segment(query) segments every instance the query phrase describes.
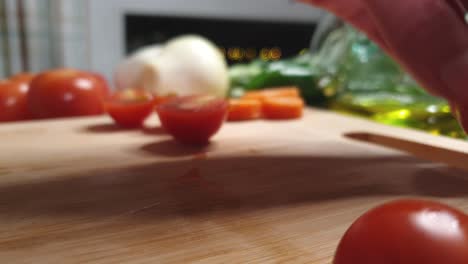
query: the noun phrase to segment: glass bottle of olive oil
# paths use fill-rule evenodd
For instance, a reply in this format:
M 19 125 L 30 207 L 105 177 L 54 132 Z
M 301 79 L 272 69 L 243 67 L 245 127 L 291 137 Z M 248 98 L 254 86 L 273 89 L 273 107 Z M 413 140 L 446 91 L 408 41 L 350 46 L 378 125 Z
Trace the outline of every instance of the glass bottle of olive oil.
M 420 129 L 438 135 L 444 135 L 456 138 L 465 138 L 465 134 L 458 124 L 451 112 L 448 104 L 445 100 L 430 95 L 423 89 L 396 63 L 377 46 L 364 35 L 349 26 L 345 25 L 331 33 L 323 45 L 316 59 L 316 66 L 321 69 L 321 77 L 319 84 L 329 99 L 329 105 L 333 110 L 355 115 L 363 116 L 384 124 Z

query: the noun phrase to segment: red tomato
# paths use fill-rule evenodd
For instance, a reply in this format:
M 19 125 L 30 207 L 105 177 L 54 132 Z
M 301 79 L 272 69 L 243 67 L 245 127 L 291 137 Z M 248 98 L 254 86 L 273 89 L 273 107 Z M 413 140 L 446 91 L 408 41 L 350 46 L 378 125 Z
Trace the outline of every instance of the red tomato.
M 28 83 L 23 82 L 19 81 L 0 81 L 0 122 L 4 122 L 25 120 L 29 118 L 29 114 L 27 106 L 27 95 L 29 87 Z
M 36 75 L 32 73 L 24 72 L 22 73 L 21 73 L 11 76 L 9 80 L 12 81 L 26 82 L 27 83 L 31 82 L 32 80 Z
M 371 210 L 362 216 L 351 226 L 342 239 L 336 253 L 334 264 L 439 264 L 443 263 L 458 264 L 468 263 L 468 217 L 462 212 L 450 207 L 436 202 L 416 200 L 403 200 L 388 203 Z
M 71 69 L 57 69 L 41 73 L 32 80 L 28 97 L 28 106 L 33 117 L 40 118 L 51 118 L 92 115 L 98 115 L 104 112 L 102 100 L 103 100 L 103 83 L 96 78 L 94 74 L 82 71 Z
M 158 105 L 169 101 L 176 98 L 174 97 L 176 96 L 154 96 L 154 99 L 155 105 Z
M 100 86 L 99 86 L 101 90 L 103 97 L 106 98 L 111 94 L 110 88 L 108 82 L 104 76 L 98 73 L 92 72 L 89 73 L 91 74 L 95 77 L 98 82 L 100 82 Z
M 152 112 L 155 105 L 152 94 L 143 90 L 135 89 L 126 89 L 128 90 L 117 91 L 105 104 L 105 108 L 108 113 L 118 125 L 129 128 L 142 126 L 145 120 Z
M 209 95 L 198 95 L 176 98 L 156 106 L 157 111 L 163 127 L 177 140 L 184 143 L 193 144 L 204 144 L 208 143 L 211 137 L 218 132 L 226 118 L 228 110 L 228 104 L 226 100 L 217 98 Z

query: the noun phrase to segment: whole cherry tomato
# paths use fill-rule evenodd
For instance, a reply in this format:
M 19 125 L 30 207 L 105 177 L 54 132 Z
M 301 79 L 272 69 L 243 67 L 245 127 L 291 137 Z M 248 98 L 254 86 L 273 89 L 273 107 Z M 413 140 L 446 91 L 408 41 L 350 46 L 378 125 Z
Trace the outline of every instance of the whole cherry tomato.
M 336 253 L 334 264 L 455 264 L 461 264 L 468 263 L 468 218 L 463 212 L 437 202 L 418 200 L 401 200 L 388 203 L 371 210 L 362 216 L 351 226 L 342 239 Z
M 216 134 L 221 127 L 227 116 L 228 110 L 228 104 L 226 100 L 209 95 L 196 95 L 173 99 L 156 106 L 157 112 L 163 127 L 177 140 L 184 143 L 193 144 L 206 144 L 214 134 Z
M 105 98 L 109 97 L 111 93 L 110 88 L 108 82 L 104 76 L 98 73 L 94 72 L 90 72 L 90 74 L 92 74 L 100 84 L 99 86 L 101 89 L 102 94 L 104 98 Z
M 55 69 L 37 75 L 31 82 L 28 97 L 28 106 L 31 113 L 35 118 L 52 118 L 77 116 L 98 115 L 104 113 L 103 104 L 104 95 L 103 91 L 108 88 L 103 87 L 103 81 L 98 79 L 95 74 L 83 71 L 71 69 Z
M 32 79 L 37 75 L 35 74 L 26 72 L 22 72 L 24 73 L 21 73 L 14 75 L 9 78 L 10 81 L 17 81 L 25 83 L 28 83 L 32 81 Z
M 27 95 L 29 87 L 29 83 L 22 81 L 12 81 L 9 80 L 5 81 L 0 81 L 0 122 L 6 122 L 26 120 L 30 117 L 27 105 Z
M 119 126 L 128 128 L 137 127 L 141 127 L 146 119 L 153 111 L 155 103 L 152 94 L 142 89 L 128 89 L 119 91 L 112 95 L 109 100 L 106 100 L 105 107 L 107 112 Z

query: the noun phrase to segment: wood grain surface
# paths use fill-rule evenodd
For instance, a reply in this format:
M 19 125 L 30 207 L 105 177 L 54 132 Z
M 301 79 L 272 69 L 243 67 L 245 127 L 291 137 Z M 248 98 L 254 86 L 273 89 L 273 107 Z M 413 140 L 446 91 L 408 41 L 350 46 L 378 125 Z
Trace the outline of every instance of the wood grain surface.
M 337 245 L 343 233 L 356 218 L 367 210 L 385 201 L 406 197 L 423 197 L 442 201 L 468 212 L 468 176 L 466 171 L 417 158 L 401 151 L 354 140 L 343 135 L 353 133 L 368 133 L 394 137 L 467 154 L 468 146 L 466 142 L 376 124 L 366 121 L 310 109 L 302 120 L 283 122 L 259 121 L 227 124 L 208 147 L 200 148 L 182 146 L 172 141 L 159 126 L 154 116 L 145 130 L 119 130 L 105 117 L 0 125 L 0 263 L 330 263 Z

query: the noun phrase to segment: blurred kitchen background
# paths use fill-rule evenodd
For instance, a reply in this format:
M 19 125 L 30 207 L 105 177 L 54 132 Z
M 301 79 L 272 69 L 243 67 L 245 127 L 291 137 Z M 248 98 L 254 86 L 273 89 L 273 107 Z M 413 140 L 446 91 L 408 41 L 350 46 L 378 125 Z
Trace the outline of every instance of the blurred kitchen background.
M 370 119 L 385 124 L 423 130 L 433 134 L 466 139 L 466 135 L 459 126 L 446 101 L 428 94 L 394 61 L 364 35 L 333 17 L 313 7 L 291 0 L 71 0 L 0 0 L 0 79 L 21 72 L 38 72 L 52 68 L 67 67 L 95 71 L 105 76 L 113 86 L 112 76 L 117 66 L 126 56 L 144 46 L 161 43 L 183 34 L 198 34 L 214 42 L 225 56 L 229 65 L 230 97 L 239 97 L 246 91 L 281 86 L 297 86 L 307 104 L 314 107 L 322 107 L 343 113 Z
M 1 0 L 0 5 L 0 42 L 1 54 L 0 75 L 5 76 L 24 71 L 38 72 L 53 67 L 64 65 L 74 66 L 82 68 L 90 66 L 89 54 L 90 50 L 89 35 L 89 13 L 87 1 L 59 0 Z
M 218 45 L 230 64 L 250 61 L 256 58 L 267 60 L 275 60 L 296 55 L 308 48 L 318 20 L 324 14 L 317 9 L 289 0 L 199 0 L 193 1 L 175 0 L 0 0 L 0 78 L 22 71 L 36 72 L 55 67 L 69 67 L 94 70 L 110 77 L 115 66 L 125 55 L 145 45 L 163 42 L 172 37 L 187 33 L 194 33 L 207 37 Z

